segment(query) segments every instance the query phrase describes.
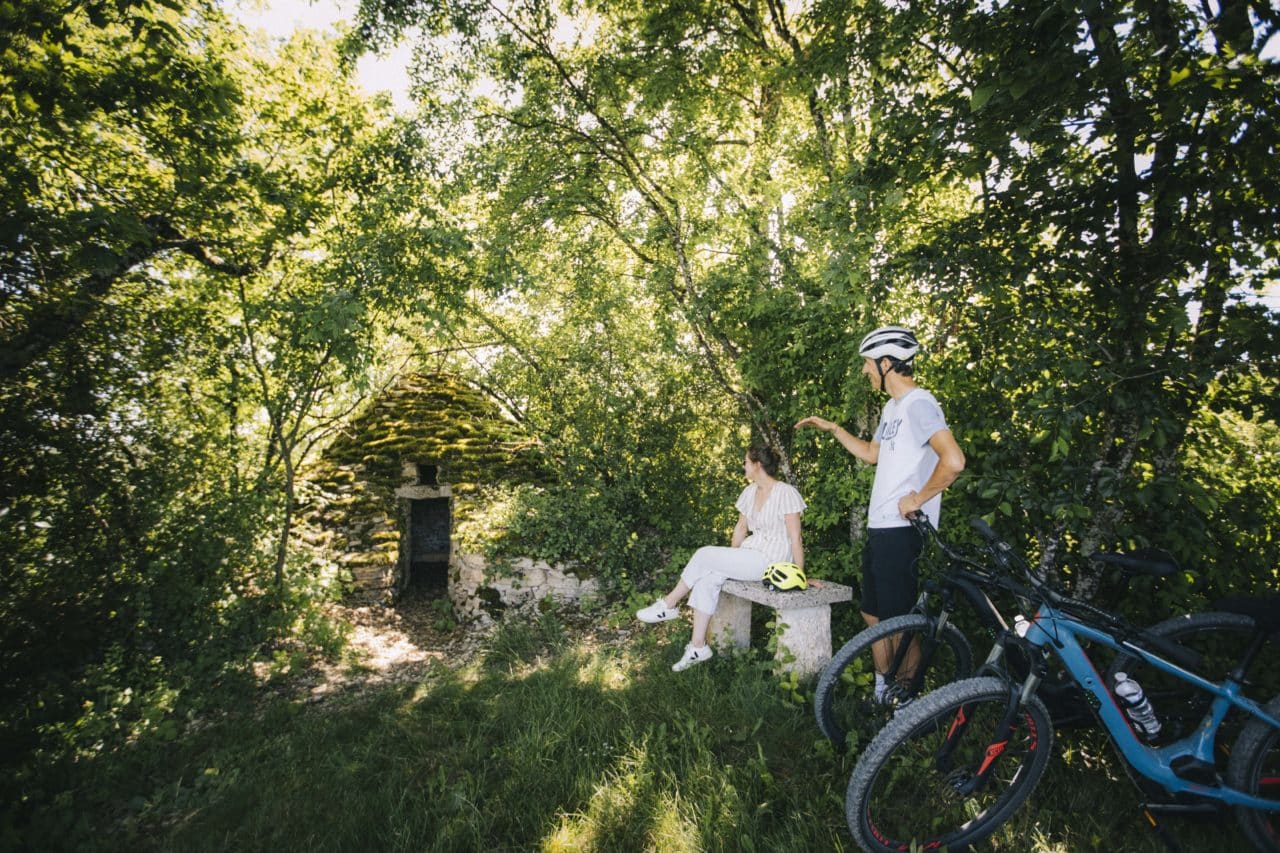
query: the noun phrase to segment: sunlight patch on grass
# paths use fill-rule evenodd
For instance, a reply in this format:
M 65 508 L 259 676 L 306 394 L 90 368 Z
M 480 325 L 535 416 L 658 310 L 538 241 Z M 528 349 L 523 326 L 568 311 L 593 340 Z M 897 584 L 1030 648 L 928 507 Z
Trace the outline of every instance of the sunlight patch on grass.
M 681 816 L 678 796 L 672 793 L 664 793 L 657 802 L 650 836 L 651 848 L 666 851 L 689 851 L 702 849 L 697 826 Z
M 656 782 L 646 743 L 635 743 L 622 755 L 618 757 L 613 768 L 605 771 L 602 780 L 594 786 L 584 811 L 560 815 L 555 831 L 542 841 L 541 848 L 546 851 L 561 851 L 595 849 L 652 849 L 641 834 L 647 822 L 647 815 L 654 810 L 654 794 Z
M 1037 827 L 1033 832 L 1030 840 L 1032 844 L 1029 849 L 1034 853 L 1071 853 L 1079 848 L 1072 843 L 1051 840 Z M 1095 839 L 1095 850 L 1100 846 L 1096 843 L 1102 839 Z
M 617 827 L 624 826 L 633 819 L 637 804 L 639 790 L 643 783 L 640 777 L 635 773 L 617 776 L 596 788 L 585 813 L 562 815 L 556 830 L 542 845 L 544 851 L 564 851 L 590 849 L 605 849 L 610 835 Z
M 588 652 L 577 678 L 580 685 L 615 691 L 624 690 L 632 686 L 633 680 L 634 663 L 628 658 L 618 658 L 603 656 L 598 651 Z

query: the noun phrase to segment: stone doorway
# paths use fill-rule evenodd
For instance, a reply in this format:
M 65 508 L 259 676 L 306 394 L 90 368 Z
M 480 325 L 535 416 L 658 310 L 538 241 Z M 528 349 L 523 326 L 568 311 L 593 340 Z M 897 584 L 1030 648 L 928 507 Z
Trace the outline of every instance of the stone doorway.
M 450 562 L 452 555 L 452 508 L 451 489 L 448 484 L 438 482 L 439 468 L 435 464 L 408 462 L 403 464 L 403 473 L 406 483 L 396 490 L 396 496 L 403 501 L 399 567 L 399 592 L 411 590 L 435 594 L 447 591 Z
M 445 497 L 409 500 L 409 550 L 407 570 L 408 574 L 407 585 L 417 588 L 427 587 L 434 590 L 446 588 L 451 547 L 450 499 Z

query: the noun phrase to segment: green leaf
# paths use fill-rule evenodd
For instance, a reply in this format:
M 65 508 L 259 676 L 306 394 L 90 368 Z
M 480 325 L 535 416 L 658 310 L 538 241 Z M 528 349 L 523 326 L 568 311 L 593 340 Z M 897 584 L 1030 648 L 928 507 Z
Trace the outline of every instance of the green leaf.
M 112 273 L 120 263 L 118 255 L 102 245 L 89 244 L 81 247 L 77 254 L 77 258 L 80 264 L 96 273 L 103 274 Z
M 977 87 L 973 92 L 970 99 L 970 108 L 971 112 L 977 112 L 988 102 L 995 93 L 998 88 L 998 84 L 988 84 L 986 85 Z

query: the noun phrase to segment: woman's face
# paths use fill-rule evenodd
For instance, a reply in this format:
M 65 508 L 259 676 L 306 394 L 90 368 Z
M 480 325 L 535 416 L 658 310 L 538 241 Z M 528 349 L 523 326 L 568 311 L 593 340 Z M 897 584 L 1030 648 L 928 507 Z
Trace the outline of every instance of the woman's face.
M 747 479 L 752 481 L 756 480 L 762 470 L 761 464 L 752 460 L 748 454 L 744 454 L 744 473 Z

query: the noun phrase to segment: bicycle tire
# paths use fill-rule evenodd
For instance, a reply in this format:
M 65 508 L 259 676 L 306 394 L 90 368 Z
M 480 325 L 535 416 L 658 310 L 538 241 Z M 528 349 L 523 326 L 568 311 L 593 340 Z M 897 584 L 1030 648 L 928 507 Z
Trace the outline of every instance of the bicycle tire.
M 1173 617 L 1146 629 L 1148 633 L 1176 643 L 1201 655 L 1202 662 L 1195 668 L 1209 680 L 1220 681 L 1237 665 L 1254 632 L 1254 621 L 1247 616 L 1223 612 L 1204 612 Z M 1185 736 L 1198 726 L 1208 709 L 1213 697 L 1183 680 L 1156 669 L 1132 654 L 1120 652 L 1106 671 L 1107 687 L 1114 685 L 1116 672 L 1123 672 L 1139 683 L 1166 731 L 1162 731 L 1161 738 L 1166 741 Z M 1234 714 L 1225 722 L 1227 737 L 1219 737 L 1219 744 L 1224 746 L 1232 741 L 1242 721 Z
M 868 737 L 880 728 L 892 715 L 893 707 L 874 701 L 873 643 L 898 637 L 922 638 L 933 634 L 933 620 L 921 614 L 908 614 L 888 619 L 858 633 L 835 653 L 821 673 L 815 692 L 814 711 L 819 728 L 837 749 L 845 749 L 851 729 L 856 726 L 860 733 Z M 923 681 L 917 695 L 946 683 L 968 677 L 972 672 L 972 651 L 964 634 L 948 622 L 940 633 L 938 643 L 926 660 L 921 661 L 925 668 Z
M 1280 803 L 1280 731 L 1258 719 L 1252 719 L 1243 728 L 1233 747 L 1227 773 L 1227 781 L 1230 786 L 1257 795 L 1261 795 Z M 1280 812 L 1268 812 L 1238 807 L 1235 810 L 1238 824 L 1246 838 L 1260 850 L 1269 853 L 1280 851 Z M 1280 717 L 1280 696 L 1276 696 L 1264 708 L 1272 717 Z
M 1053 726 L 1046 707 L 1034 696 L 1017 710 L 1014 731 L 997 759 L 986 784 L 972 795 L 961 794 L 955 787 L 974 776 L 973 772 L 987 756 L 992 735 L 1008 707 L 1010 683 L 997 677 L 979 677 L 945 685 L 907 705 L 872 741 L 855 766 L 846 794 L 846 820 L 856 843 L 870 853 L 916 849 L 959 848 L 985 838 L 997 830 L 1029 796 L 1044 774 L 1053 747 Z M 968 721 L 960 730 L 949 766 L 938 767 L 938 747 L 953 733 L 953 722 Z

